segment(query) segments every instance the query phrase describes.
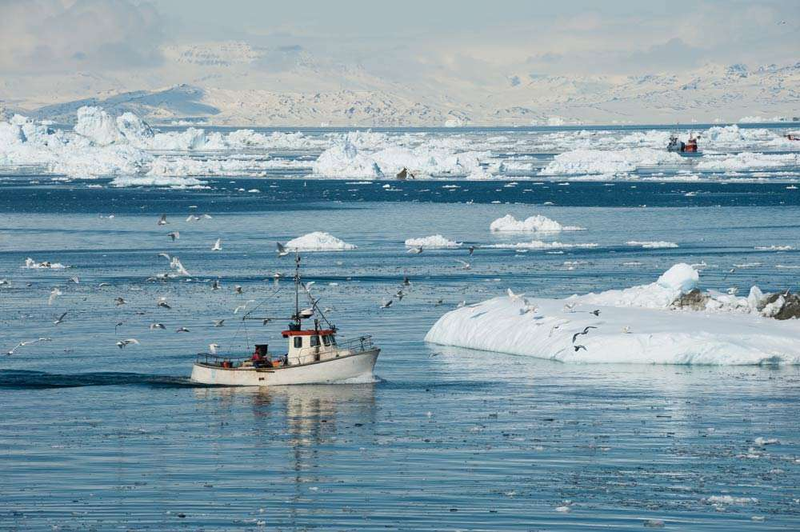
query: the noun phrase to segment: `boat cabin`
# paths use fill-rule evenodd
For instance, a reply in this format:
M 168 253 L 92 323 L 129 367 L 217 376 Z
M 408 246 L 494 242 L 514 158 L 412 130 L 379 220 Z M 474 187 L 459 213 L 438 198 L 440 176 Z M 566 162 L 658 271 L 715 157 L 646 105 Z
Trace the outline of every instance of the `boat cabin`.
M 289 345 L 287 359 L 288 365 L 292 365 L 305 364 L 327 360 L 339 357 L 339 352 L 335 337 L 336 331 L 332 329 L 294 330 L 291 329 L 282 331 L 282 336 L 288 339 Z

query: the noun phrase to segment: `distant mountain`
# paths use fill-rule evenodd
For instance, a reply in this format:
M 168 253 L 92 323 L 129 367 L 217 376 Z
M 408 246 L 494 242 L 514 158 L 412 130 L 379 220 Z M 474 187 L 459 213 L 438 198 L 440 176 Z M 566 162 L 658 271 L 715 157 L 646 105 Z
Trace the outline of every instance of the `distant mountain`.
M 157 124 L 180 120 L 206 121 L 215 125 L 286 126 L 428 126 L 610 123 L 730 122 L 753 116 L 794 118 L 800 116 L 800 63 L 749 68 L 741 63 L 728 66 L 710 65 L 684 73 L 655 73 L 637 76 L 554 76 L 518 71 L 474 81 L 446 77 L 405 79 L 400 71 L 395 82 L 367 71 L 360 66 L 320 61 L 299 47 L 255 48 L 239 41 L 164 48 L 165 64 L 157 71 L 118 76 L 80 73 L 48 78 L 6 78 L 0 81 L 0 107 L 62 122 L 73 122 L 76 109 L 83 105 L 100 105 L 115 114 L 131 111 Z M 128 91 L 133 86 L 143 90 Z

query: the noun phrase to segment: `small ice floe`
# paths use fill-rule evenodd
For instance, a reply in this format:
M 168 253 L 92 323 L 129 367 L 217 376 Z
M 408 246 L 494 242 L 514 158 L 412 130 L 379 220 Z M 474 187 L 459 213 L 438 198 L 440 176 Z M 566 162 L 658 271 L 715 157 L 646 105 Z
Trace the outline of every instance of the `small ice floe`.
M 356 245 L 347 243 L 325 232 L 316 231 L 296 238 L 287 242 L 284 246 L 285 249 L 293 251 L 341 251 L 358 249 Z
M 638 246 L 647 249 L 676 248 L 679 247 L 677 243 L 665 241 L 627 241 L 626 244 L 630 246 Z
M 541 215 L 534 215 L 523 220 L 519 220 L 509 214 L 501 218 L 496 219 L 490 225 L 490 232 L 545 232 L 578 231 L 585 229 L 577 226 L 564 226 L 558 222 Z
M 67 267 L 60 263 L 55 263 L 48 261 L 38 262 L 30 258 L 26 258 L 24 268 L 29 269 L 64 269 Z
M 703 499 L 703 502 L 717 506 L 727 506 L 732 505 L 743 506 L 758 503 L 758 499 L 751 497 L 736 497 L 729 495 L 720 495 L 718 496 L 713 496 Z
M 461 246 L 462 242 L 451 241 L 439 234 L 418 238 L 412 238 L 405 240 L 405 246 L 412 248 L 436 249 L 453 248 L 457 248 Z
M 647 528 L 664 528 L 665 524 L 663 520 L 655 519 L 648 519 L 643 522 L 643 526 Z
M 795 249 L 790 245 L 771 245 L 769 246 L 757 246 L 753 249 L 761 251 L 789 251 Z
M 755 445 L 761 447 L 768 445 L 774 445 L 779 443 L 778 439 L 772 438 L 757 437 L 754 441 Z
M 487 245 L 483 247 L 488 248 L 526 250 L 568 249 L 573 248 L 595 248 L 599 245 L 595 243 L 578 243 L 574 244 L 557 242 L 546 242 L 538 240 L 532 240 L 534 241 L 516 243 Z

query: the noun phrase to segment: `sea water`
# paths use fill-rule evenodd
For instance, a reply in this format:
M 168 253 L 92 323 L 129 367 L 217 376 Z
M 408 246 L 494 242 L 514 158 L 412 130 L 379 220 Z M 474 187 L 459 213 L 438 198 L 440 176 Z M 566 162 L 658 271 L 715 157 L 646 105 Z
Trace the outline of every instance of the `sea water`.
M 546 298 L 649 283 L 675 262 L 698 264 L 704 288 L 748 290 L 753 283 L 766 290 L 800 289 L 800 193 L 782 184 L 637 182 L 546 184 L 454 181 L 356 184 L 298 179 L 208 179 L 211 188 L 198 190 L 116 189 L 103 180 L 35 183 L 18 175 L 0 183 L 0 280 L 0 350 L 4 353 L 21 341 L 46 338 L 0 358 L 0 529 L 121 530 L 346 529 L 499 530 L 637 529 L 662 526 L 669 530 L 796 529 L 800 520 L 799 368 L 571 364 L 424 344 L 422 337 L 441 314 L 463 302 L 472 303 L 512 290 Z M 370 333 L 382 350 L 373 378 L 356 384 L 255 389 L 204 387 L 188 381 L 195 355 L 217 342 L 222 353 L 244 356 L 263 341 L 276 353 L 284 347 L 280 332 L 293 308 L 292 257 L 276 257 L 275 244 L 320 229 L 359 247 L 353 251 L 302 254 L 303 275 L 344 338 Z M 550 235 L 490 234 L 489 223 L 508 213 L 520 219 L 537 213 L 587 230 Z M 407 254 L 403 241 L 435 234 L 463 243 L 462 248 Z M 598 246 L 522 252 L 481 246 L 534 240 Z M 150 278 L 172 270 L 161 252 L 178 257 L 191 276 L 162 281 Z M 277 319 L 269 323 L 241 320 L 240 304 Z M 65 269 L 25 269 L 27 258 L 63 264 Z M 647 250 L 628 241 L 668 241 L 679 247 Z M 401 301 L 396 296 L 406 276 L 411 283 Z M 117 342 L 130 337 L 141 343 L 119 348 Z M 210 251 L 215 239 L 222 238 L 222 251 Z M 212 216 L 186 222 L 189 214 Z M 63 293 L 47 304 L 56 286 Z M 156 306 L 162 296 L 172 309 Z M 163 212 L 169 224 L 156 225 Z M 180 231 L 174 243 L 165 234 Z

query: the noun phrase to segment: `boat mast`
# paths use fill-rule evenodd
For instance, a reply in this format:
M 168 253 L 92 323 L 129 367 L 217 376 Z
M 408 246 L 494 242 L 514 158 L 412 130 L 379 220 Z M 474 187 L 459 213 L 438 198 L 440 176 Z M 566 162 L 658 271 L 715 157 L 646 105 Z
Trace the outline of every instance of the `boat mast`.
M 300 275 L 300 257 L 299 252 L 296 251 L 296 255 L 295 259 L 296 265 L 296 270 L 294 278 L 295 286 L 295 302 L 296 306 L 295 315 L 296 321 L 300 327 L 301 323 L 299 304 L 299 297 Z

